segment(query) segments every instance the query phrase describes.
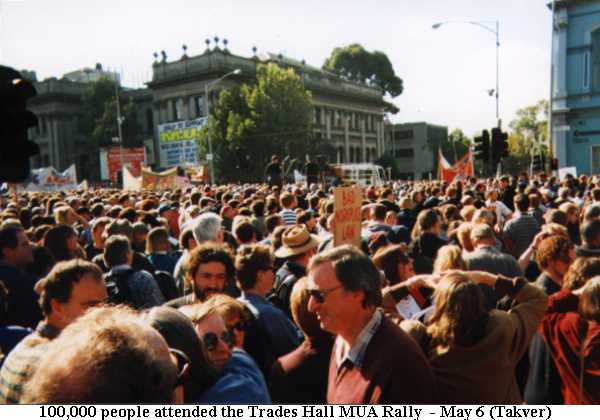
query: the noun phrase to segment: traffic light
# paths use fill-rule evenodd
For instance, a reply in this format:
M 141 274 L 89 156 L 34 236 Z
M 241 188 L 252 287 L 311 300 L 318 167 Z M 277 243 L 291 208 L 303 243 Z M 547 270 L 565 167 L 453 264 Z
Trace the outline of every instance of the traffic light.
M 558 160 L 557 158 L 552 158 L 551 161 L 550 166 L 551 170 L 555 171 L 559 169 L 559 165 Z
M 496 127 L 491 129 L 492 135 L 492 159 L 494 167 L 500 162 L 503 157 L 508 157 L 509 146 L 508 143 L 508 135 L 506 132 L 502 132 L 500 128 Z
M 489 164 L 490 160 L 490 138 L 488 130 L 483 130 L 482 135 L 474 138 L 474 142 L 475 144 L 473 156 L 477 159 L 481 160 L 485 165 Z
M 39 146 L 27 138 L 27 130 L 37 125 L 37 118 L 34 113 L 26 109 L 26 101 L 37 94 L 33 85 L 22 77 L 19 72 L 9 67 L 0 66 L 0 181 L 17 183 L 25 181 L 30 174 L 29 158 L 39 153 Z
M 545 170 L 545 156 L 542 154 L 537 154 L 533 156 L 533 172 L 544 172 Z

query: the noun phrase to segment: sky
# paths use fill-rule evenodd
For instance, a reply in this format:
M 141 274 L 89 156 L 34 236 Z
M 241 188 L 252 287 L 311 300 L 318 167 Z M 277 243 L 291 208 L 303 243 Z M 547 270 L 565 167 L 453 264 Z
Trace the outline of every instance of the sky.
M 496 124 L 496 100 L 486 92 L 496 86 L 496 63 L 495 34 L 464 21 L 487 22 L 494 29 L 496 19 L 500 26 L 499 90 L 501 119 L 505 128 L 515 117 L 515 111 L 549 97 L 551 29 L 551 14 L 546 6 L 548 0 L 195 0 L 0 0 L 0 63 L 19 69 L 35 70 L 39 80 L 102 63 L 103 67 L 121 70 L 125 85 L 138 87 L 150 80 L 154 52 L 165 50 L 169 61 L 180 58 L 183 44 L 188 45 L 188 55 L 199 55 L 205 50 L 205 38 L 227 38 L 232 54 L 251 57 L 253 45 L 261 52 L 279 53 L 320 67 L 335 47 L 359 43 L 369 50 L 380 50 L 388 55 L 396 73 L 404 81 L 404 92 L 392 101 L 401 109 L 390 121 L 399 123 L 420 121 L 462 129 L 469 137 Z M 453 21 L 436 30 L 432 29 L 433 23 Z

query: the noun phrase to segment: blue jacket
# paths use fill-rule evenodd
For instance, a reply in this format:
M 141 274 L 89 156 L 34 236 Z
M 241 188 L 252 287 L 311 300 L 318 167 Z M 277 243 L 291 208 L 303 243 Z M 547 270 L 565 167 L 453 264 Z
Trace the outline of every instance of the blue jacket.
M 230 360 L 225 366 L 221 375 L 215 384 L 210 387 L 199 399 L 196 403 L 201 404 L 272 404 L 271 399 L 263 376 L 255 362 L 246 352 L 238 349 L 234 349 Z
M 153 253 L 149 255 L 149 259 L 154 265 L 158 271 L 163 271 L 167 272 L 173 276 L 174 274 L 175 267 L 178 261 L 179 257 L 171 254 Z
M 299 346 L 303 339 L 303 335 L 291 320 L 281 310 L 270 303 L 264 297 L 251 293 L 243 292 L 239 300 L 246 306 L 253 316 L 253 322 L 251 322 L 246 334 L 244 348 L 257 363 L 266 378 L 270 373 L 273 363 L 280 357 L 291 352 Z

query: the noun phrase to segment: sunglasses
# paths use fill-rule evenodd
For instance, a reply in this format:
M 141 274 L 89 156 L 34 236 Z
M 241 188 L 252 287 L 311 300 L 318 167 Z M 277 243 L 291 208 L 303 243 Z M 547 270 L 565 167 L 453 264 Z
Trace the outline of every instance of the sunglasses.
M 217 348 L 218 344 L 219 338 L 230 348 L 234 347 L 234 340 L 231 333 L 228 331 L 226 331 L 221 334 L 220 338 L 216 333 L 210 332 L 206 333 L 202 338 L 203 343 L 207 351 L 213 351 Z
M 178 373 L 176 382 L 175 383 L 175 388 L 186 384 L 190 378 L 191 370 L 191 363 L 187 355 L 183 352 L 177 349 L 169 348 L 170 354 L 176 358 L 177 362 L 177 369 Z
M 308 293 L 316 302 L 320 303 L 324 303 L 325 299 L 327 295 L 328 294 L 334 291 L 343 287 L 344 286 L 340 285 L 329 289 L 322 290 L 316 289 L 308 289 Z

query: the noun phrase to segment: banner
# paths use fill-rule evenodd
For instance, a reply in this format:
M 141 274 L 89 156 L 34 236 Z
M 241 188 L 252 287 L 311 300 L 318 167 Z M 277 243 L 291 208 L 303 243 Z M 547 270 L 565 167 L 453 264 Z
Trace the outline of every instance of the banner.
M 141 189 L 157 190 L 172 189 L 177 188 L 177 168 L 173 168 L 159 173 L 153 172 L 148 168 L 142 168 L 141 185 Z
M 360 246 L 361 238 L 361 217 L 362 191 L 360 187 L 353 186 L 351 187 L 342 187 L 334 188 L 334 246 L 348 244 Z
M 134 148 L 123 148 L 123 165 L 128 168 L 131 174 L 136 177 L 141 176 L 141 169 L 145 162 L 145 147 L 136 147 Z M 121 167 L 121 152 L 119 147 L 112 147 L 108 149 L 107 156 L 108 174 L 111 181 L 117 183 L 117 174 Z
M 197 142 L 201 128 L 207 120 L 206 116 L 198 119 L 162 124 L 158 125 L 157 130 L 159 163 L 161 167 L 171 167 L 179 165 L 197 165 L 200 163 L 199 154 L 199 150 Z
M 133 191 L 140 191 L 142 184 L 142 176 L 134 177 L 131 173 L 126 166 L 123 171 L 123 189 Z
M 70 190 L 74 190 L 78 188 L 76 169 L 74 164 L 62 172 L 58 172 L 54 167 L 47 167 L 31 170 L 31 179 L 28 183 L 18 185 L 19 190 L 47 192 Z
M 443 155 L 440 148 L 438 151 L 438 179 L 450 183 L 456 179 L 454 178 L 465 179 L 470 176 L 474 176 L 474 167 L 472 155 L 470 150 L 460 159 L 453 165 L 450 165 Z

